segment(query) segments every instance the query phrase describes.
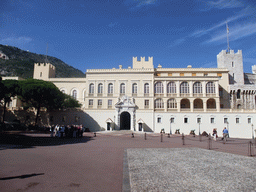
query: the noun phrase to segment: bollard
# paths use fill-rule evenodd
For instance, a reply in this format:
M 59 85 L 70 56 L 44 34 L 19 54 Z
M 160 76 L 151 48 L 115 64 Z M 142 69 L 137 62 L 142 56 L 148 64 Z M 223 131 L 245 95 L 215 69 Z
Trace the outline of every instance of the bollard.
M 132 138 L 134 138 L 134 133 L 132 133 Z
M 96 137 L 96 132 L 94 132 L 94 137 Z
M 253 145 L 252 141 L 249 141 L 249 146 L 248 144 L 249 152 L 249 156 L 253 156 L 253 152 L 254 154 L 253 149 Z
M 199 138 L 200 142 L 202 142 L 202 135 L 200 133 Z
M 208 144 L 208 149 L 211 150 L 212 141 L 211 137 L 209 137 Z
M 168 138 L 170 138 L 170 134 L 168 132 Z
M 146 132 L 144 137 L 145 139 L 146 141 Z
M 161 142 L 163 142 L 163 134 L 161 132 Z
M 182 144 L 185 145 L 185 140 L 184 133 L 182 133 Z

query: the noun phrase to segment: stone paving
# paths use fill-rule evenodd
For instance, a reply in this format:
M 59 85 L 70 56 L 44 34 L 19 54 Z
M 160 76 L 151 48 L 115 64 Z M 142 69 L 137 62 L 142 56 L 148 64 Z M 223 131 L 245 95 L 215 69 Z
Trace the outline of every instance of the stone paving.
M 128 165 L 124 171 L 129 179 L 129 181 L 124 183 L 123 187 L 123 191 L 192 191 L 256 191 L 256 159 L 228 153 L 218 152 L 196 148 L 175 148 L 171 149 L 155 148 L 149 148 L 145 149 L 126 149 L 127 154 L 125 160 Z
M 249 140 L 230 138 L 225 145 L 220 139 L 216 142 L 212 142 L 211 150 L 208 150 L 208 138 L 204 137 L 200 143 L 199 137 L 185 136 L 185 145 L 182 144 L 181 135 L 173 135 L 169 138 L 165 134 L 161 140 L 161 135 L 158 133 L 148 133 L 145 140 L 145 133 L 139 133 L 135 132 L 133 138 L 130 131 L 111 132 L 97 132 L 96 138 L 93 133 L 84 133 L 84 138 L 51 138 L 49 134 L 0 134 L 0 187 L 1 191 L 16 191 L 27 192 L 34 191 L 38 192 L 51 191 L 55 192 L 59 191 L 63 192 L 68 191 L 102 191 L 106 192 L 131 191 L 211 191 L 255 191 L 254 186 L 250 183 L 255 182 L 255 175 L 248 176 L 251 172 L 255 173 L 255 157 L 248 157 L 248 144 Z M 250 163 L 254 163 L 254 168 L 249 169 Z M 226 177 L 226 183 L 221 181 L 221 178 Z M 219 163 L 217 164 L 210 163 L 214 161 Z M 221 171 L 226 169 L 230 172 Z M 231 182 L 237 181 L 236 185 Z M 222 187 L 227 184 L 228 188 Z M 254 145 L 254 154 L 256 149 Z M 220 166 L 216 168 L 213 166 Z M 169 180 L 165 178 L 172 178 Z M 212 188 L 213 185 L 217 187 Z

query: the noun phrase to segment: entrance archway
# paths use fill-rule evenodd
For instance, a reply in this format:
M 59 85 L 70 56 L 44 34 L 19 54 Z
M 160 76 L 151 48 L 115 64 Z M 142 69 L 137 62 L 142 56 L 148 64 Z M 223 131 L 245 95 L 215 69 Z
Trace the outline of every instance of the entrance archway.
M 130 113 L 126 112 L 122 112 L 120 116 L 120 130 L 130 130 L 131 124 L 131 118 Z

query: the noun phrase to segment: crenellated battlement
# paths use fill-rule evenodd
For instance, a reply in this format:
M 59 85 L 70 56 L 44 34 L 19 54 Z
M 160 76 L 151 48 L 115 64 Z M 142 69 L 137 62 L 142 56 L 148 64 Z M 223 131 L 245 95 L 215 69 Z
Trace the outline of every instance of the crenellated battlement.
M 137 57 L 133 57 L 133 67 L 134 69 L 139 68 L 154 68 L 153 63 L 153 57 L 148 57 L 148 61 L 145 60 L 145 57 L 140 57 L 140 61 L 138 61 Z
M 50 78 L 55 78 L 55 66 L 50 63 L 34 63 L 34 76 L 32 76 L 36 79 L 48 80 Z
M 227 50 L 223 50 L 216 56 L 223 55 L 233 55 L 237 54 L 235 55 L 239 54 L 242 55 L 242 50 L 238 50 L 236 54 L 234 51 L 235 50 L 230 50 L 230 52 L 225 51 Z

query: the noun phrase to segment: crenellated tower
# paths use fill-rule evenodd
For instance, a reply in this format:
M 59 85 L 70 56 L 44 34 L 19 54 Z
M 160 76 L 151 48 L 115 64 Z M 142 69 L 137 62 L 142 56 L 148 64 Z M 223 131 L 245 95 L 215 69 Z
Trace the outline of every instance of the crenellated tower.
M 35 79 L 48 80 L 50 78 L 55 78 L 55 66 L 51 65 L 53 64 L 47 63 L 35 63 L 34 66 L 34 73 L 33 78 Z
M 133 57 L 133 68 L 136 69 L 144 69 L 142 68 L 147 69 L 152 69 L 154 68 L 153 63 L 153 57 L 148 57 L 148 61 L 145 61 L 145 57 L 141 57 L 141 59 L 142 60 L 138 61 L 137 57 Z
M 229 71 L 229 84 L 245 85 L 244 84 L 244 76 L 243 65 L 242 50 L 238 50 L 238 52 L 234 54 L 234 50 L 230 50 L 230 52 L 225 51 L 227 50 L 222 50 L 217 56 L 218 69 L 219 68 L 227 68 Z

